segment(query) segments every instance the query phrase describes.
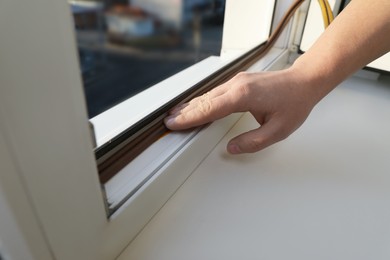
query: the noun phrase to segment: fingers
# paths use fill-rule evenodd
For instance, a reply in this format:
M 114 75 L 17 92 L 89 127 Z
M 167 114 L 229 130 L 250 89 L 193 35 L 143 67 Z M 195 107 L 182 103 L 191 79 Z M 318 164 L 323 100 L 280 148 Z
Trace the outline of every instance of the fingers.
M 216 88 L 205 94 L 192 100 L 188 103 L 179 106 L 171 110 L 168 117 L 164 121 L 167 127 L 173 130 L 180 130 L 197 126 L 222 118 L 234 112 L 241 112 L 245 111 L 247 102 L 245 101 L 246 97 L 245 95 L 241 95 L 237 91 L 245 82 L 246 74 L 240 73 L 230 80 Z
M 168 117 L 164 121 L 167 127 L 173 130 L 180 130 L 197 126 L 205 124 L 223 117 L 231 113 L 230 111 L 233 111 L 232 105 L 230 101 L 229 95 L 225 95 L 229 90 L 229 88 L 226 83 L 225 83 L 199 97 L 195 98 L 188 103 L 183 104 L 171 110 Z
M 174 130 L 178 130 L 190 128 L 208 123 L 216 120 L 226 116 L 234 112 L 234 105 L 231 101 L 230 95 L 220 93 L 216 92 L 212 93 L 211 92 L 200 97 L 195 99 L 189 103 L 183 105 L 173 110 L 171 115 L 165 118 L 165 123 L 168 128 Z M 212 94 L 215 97 L 211 97 Z
M 272 119 L 266 123 L 258 128 L 242 134 L 234 138 L 228 143 L 227 148 L 228 152 L 232 154 L 251 153 L 259 151 L 275 143 L 284 139 L 288 136 L 290 132 L 286 132 L 286 130 L 278 119 Z

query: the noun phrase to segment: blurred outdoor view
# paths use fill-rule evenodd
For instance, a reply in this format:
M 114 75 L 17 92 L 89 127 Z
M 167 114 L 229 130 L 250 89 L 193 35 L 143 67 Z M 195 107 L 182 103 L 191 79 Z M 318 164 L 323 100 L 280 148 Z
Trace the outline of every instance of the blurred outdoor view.
M 219 55 L 221 47 L 223 19 L 225 4 L 225 0 L 87 0 L 82 1 L 68 1 L 74 18 L 75 29 L 79 53 L 80 64 L 90 119 L 100 113 L 193 64 L 211 55 Z

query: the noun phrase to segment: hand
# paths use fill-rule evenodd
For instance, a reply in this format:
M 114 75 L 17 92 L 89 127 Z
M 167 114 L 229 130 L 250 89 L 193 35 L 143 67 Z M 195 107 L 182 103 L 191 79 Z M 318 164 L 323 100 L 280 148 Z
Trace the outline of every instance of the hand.
M 173 130 L 180 130 L 202 125 L 221 118 L 235 112 L 250 112 L 260 125 L 258 128 L 242 134 L 232 139 L 229 143 L 227 147 L 228 152 L 232 154 L 249 153 L 261 150 L 287 137 L 299 127 L 303 123 L 318 100 L 308 84 L 298 76 L 299 74 L 289 69 L 284 71 L 257 73 L 239 73 L 232 79 L 207 93 L 173 109 L 165 120 L 166 126 Z
M 235 137 L 228 143 L 228 151 L 233 154 L 259 151 L 270 145 L 287 137 L 303 123 L 316 103 L 324 97 L 341 82 L 355 71 L 371 61 L 389 51 L 390 41 L 390 2 L 386 0 L 367 1 L 363 0 L 354 0 L 347 6 L 310 49 L 297 60 L 291 68 L 277 72 L 257 73 L 241 73 L 226 83 L 214 89 L 208 93 L 185 104 L 173 109 L 165 121 L 166 126 L 173 130 L 189 128 L 213 121 L 235 112 L 241 112 L 250 111 L 261 127 Z M 368 17 L 368 19 L 356 20 L 356 17 Z M 346 39 L 352 39 L 352 43 Z

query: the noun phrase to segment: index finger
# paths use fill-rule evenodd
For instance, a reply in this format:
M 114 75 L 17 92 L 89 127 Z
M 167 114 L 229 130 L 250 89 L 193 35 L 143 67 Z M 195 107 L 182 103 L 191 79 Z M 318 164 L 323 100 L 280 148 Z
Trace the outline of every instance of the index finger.
M 235 112 L 235 106 L 231 99 L 229 94 L 225 93 L 225 94 L 220 95 L 213 98 L 209 95 L 205 95 L 193 102 L 186 106 L 185 106 L 174 114 L 167 117 L 164 121 L 166 125 L 169 129 L 176 130 L 181 130 L 190 128 L 202 125 L 216 120 Z

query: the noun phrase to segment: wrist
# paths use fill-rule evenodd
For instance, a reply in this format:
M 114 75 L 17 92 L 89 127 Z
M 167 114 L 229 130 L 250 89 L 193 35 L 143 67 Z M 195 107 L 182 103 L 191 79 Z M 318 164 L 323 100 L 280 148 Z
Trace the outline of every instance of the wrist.
M 320 64 L 315 61 L 309 62 L 305 59 L 304 55 L 301 55 L 288 70 L 291 75 L 311 98 L 316 104 L 330 92 L 339 84 L 337 77 L 337 73 L 331 71 L 333 66 L 323 61 Z

